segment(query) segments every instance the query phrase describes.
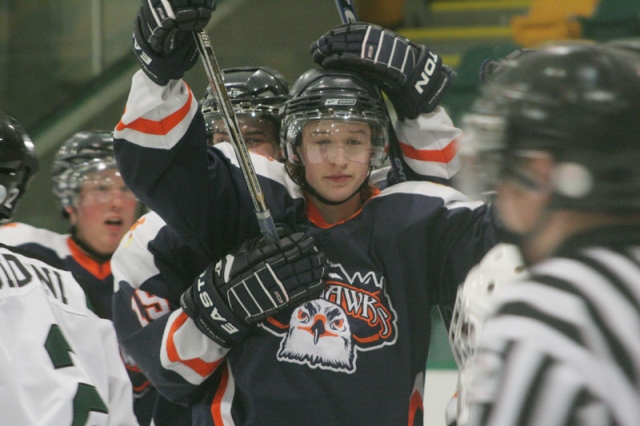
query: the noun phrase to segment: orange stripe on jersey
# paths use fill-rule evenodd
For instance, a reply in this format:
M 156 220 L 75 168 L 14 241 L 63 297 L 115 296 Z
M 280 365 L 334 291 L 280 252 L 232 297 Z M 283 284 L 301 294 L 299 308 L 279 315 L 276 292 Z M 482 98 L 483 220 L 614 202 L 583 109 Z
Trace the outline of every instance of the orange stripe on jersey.
M 158 121 L 147 119 L 141 117 L 126 125 L 121 120 L 117 125 L 115 129 L 119 131 L 128 128 L 145 134 L 154 135 L 166 135 L 176 126 L 181 123 L 188 114 L 191 108 L 193 94 L 189 89 L 189 96 L 187 102 L 179 109 L 162 120 Z
M 221 375 L 220 382 L 217 390 L 211 403 L 210 410 L 214 425 L 224 425 L 221 408 L 222 402 L 224 395 L 227 390 L 229 378 L 228 368 L 225 368 Z
M 404 155 L 409 158 L 420 161 L 425 161 L 443 163 L 447 164 L 454 158 L 457 152 L 457 140 L 453 140 L 444 148 L 440 150 L 420 150 L 415 148 L 410 145 L 400 142 L 401 149 Z
M 414 424 L 416 413 L 421 410 L 424 414 L 423 401 L 422 397 L 418 391 L 414 391 L 412 394 L 410 399 L 409 414 L 408 426 L 413 426 Z
M 110 260 L 100 263 L 93 259 L 85 252 L 69 237 L 67 240 L 67 244 L 74 260 L 92 275 L 100 280 L 104 280 L 111 275 L 111 271 Z
M 186 322 L 189 317 L 185 313 L 181 313 L 172 324 L 168 335 L 166 348 L 168 357 L 171 362 L 179 362 L 187 366 L 202 377 L 206 377 L 212 373 L 217 368 L 221 361 L 207 362 L 199 358 L 194 358 L 185 360 L 181 359 L 175 346 L 174 335 L 177 330 Z

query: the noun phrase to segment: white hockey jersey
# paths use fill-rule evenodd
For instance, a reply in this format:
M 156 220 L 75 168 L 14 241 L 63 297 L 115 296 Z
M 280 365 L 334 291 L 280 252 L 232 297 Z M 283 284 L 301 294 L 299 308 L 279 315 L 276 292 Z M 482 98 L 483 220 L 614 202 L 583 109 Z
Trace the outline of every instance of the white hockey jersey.
M 88 307 L 85 294 L 70 272 L 56 268 L 31 256 L 27 252 L 0 244 L 0 425 L 138 425 L 133 410 L 131 385 L 120 356 L 115 333 L 110 321 L 98 318 Z

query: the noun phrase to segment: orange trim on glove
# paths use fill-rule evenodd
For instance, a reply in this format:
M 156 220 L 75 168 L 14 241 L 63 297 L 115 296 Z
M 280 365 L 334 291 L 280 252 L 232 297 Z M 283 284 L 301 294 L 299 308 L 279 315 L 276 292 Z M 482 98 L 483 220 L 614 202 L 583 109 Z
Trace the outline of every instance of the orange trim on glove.
M 404 156 L 410 159 L 421 161 L 435 162 L 447 164 L 454 158 L 457 152 L 457 139 L 453 139 L 447 146 L 440 150 L 419 150 L 410 145 L 400 142 L 400 146 Z
M 166 347 L 168 359 L 172 362 L 180 362 L 191 369 L 202 377 L 206 377 L 215 371 L 221 362 L 222 361 L 206 362 L 199 358 L 186 359 L 186 360 L 180 358 L 175 344 L 174 337 L 175 333 L 189 318 L 183 311 L 175 320 L 171 326 L 167 339 Z
M 166 135 L 174 128 L 183 121 L 190 111 L 193 95 L 187 86 L 189 97 L 186 103 L 179 109 L 165 118 L 159 121 L 152 120 L 141 117 L 126 125 L 120 120 L 115 129 L 119 131 L 128 128 L 145 134 L 154 135 Z

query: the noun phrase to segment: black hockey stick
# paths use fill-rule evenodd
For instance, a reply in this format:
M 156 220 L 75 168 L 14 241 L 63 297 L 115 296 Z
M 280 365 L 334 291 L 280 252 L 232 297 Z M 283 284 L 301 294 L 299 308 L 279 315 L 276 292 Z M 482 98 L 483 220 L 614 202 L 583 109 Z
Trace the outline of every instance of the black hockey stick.
M 408 173 L 415 174 L 407 167 L 402 155 L 401 147 L 389 116 L 389 157 L 393 173 L 397 183 L 407 181 L 408 179 Z M 341 17 L 342 23 L 352 23 L 358 21 L 353 7 L 352 0 L 335 0 L 339 13 Z M 448 334 L 453 314 L 453 306 L 449 305 L 438 305 L 438 311 Z
M 277 242 L 279 239 L 272 216 L 266 204 L 263 193 L 261 188 L 242 135 L 239 129 L 239 125 L 225 86 L 220 68 L 216 58 L 206 28 L 198 32 L 194 31 L 194 36 L 209 82 L 223 111 L 223 117 L 238 159 L 243 176 L 254 204 L 254 208 L 261 232 L 265 238 L 267 243 Z

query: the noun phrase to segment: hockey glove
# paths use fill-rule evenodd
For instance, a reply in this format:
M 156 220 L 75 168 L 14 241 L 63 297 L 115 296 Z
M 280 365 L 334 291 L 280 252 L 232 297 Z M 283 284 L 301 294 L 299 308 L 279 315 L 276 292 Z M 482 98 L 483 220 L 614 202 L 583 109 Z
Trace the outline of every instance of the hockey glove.
M 200 31 L 206 26 L 215 7 L 215 0 L 143 0 L 134 25 L 133 45 L 135 54 L 144 72 L 156 83 L 160 85 L 167 85 L 170 79 L 181 79 L 185 72 L 193 67 L 198 59 L 198 52 L 192 31 Z
M 441 58 L 422 45 L 417 45 L 394 32 L 378 26 L 361 22 L 339 25 L 312 44 L 311 49 L 314 61 L 326 69 L 340 69 L 358 72 L 378 85 L 387 95 L 400 118 L 414 119 L 422 112 L 431 112 L 437 107 L 449 86 L 456 76 L 455 71 L 443 64 Z
M 250 240 L 214 265 L 210 265 L 181 296 L 180 304 L 184 312 L 193 320 L 200 331 L 223 347 L 229 347 L 241 343 L 254 325 L 290 306 L 296 306 L 305 301 L 318 297 L 325 287 L 324 279 L 328 273 L 327 260 L 324 254 L 316 248 L 313 238 L 301 232 L 282 237 L 279 242 L 266 245 L 260 240 Z

